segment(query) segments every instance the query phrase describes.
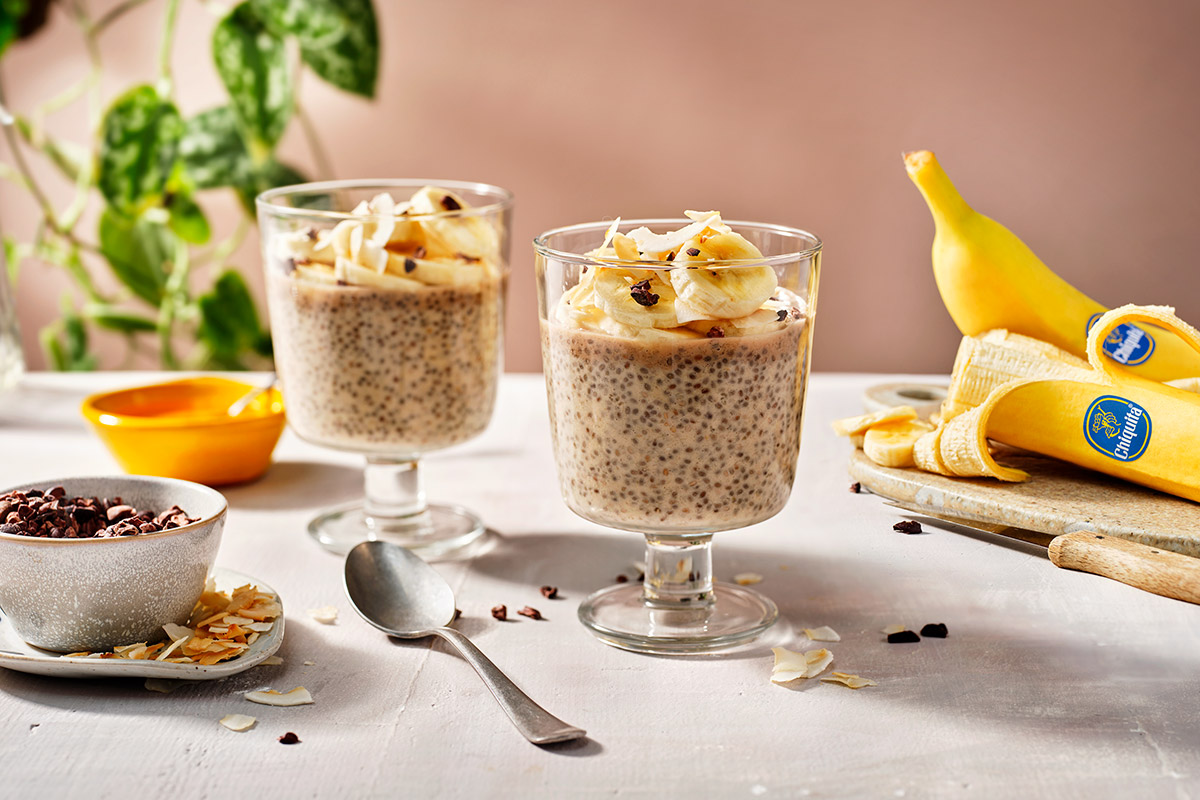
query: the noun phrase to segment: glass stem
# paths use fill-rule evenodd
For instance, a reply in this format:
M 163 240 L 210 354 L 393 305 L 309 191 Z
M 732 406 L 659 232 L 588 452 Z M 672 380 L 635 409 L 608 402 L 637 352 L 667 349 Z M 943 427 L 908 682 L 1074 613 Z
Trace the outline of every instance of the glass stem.
M 655 608 L 703 608 L 714 603 L 711 547 L 713 537 L 709 534 L 685 537 L 666 537 L 646 536 L 646 568 L 643 587 L 643 596 L 646 604 Z
M 426 511 L 426 498 L 418 461 L 414 459 L 403 459 L 368 456 L 365 471 L 365 496 L 364 511 L 369 522 L 377 521 L 385 524 L 410 519 Z

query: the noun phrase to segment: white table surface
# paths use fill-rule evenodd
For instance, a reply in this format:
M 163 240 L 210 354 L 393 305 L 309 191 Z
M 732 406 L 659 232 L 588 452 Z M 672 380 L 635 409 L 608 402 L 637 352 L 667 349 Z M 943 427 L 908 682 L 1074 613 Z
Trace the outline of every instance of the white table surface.
M 393 642 L 358 619 L 341 590 L 341 560 L 309 540 L 304 524 L 319 508 L 353 498 L 361 492 L 358 459 L 307 445 L 286 432 L 270 472 L 256 483 L 226 490 L 231 508 L 218 563 L 265 580 L 280 592 L 288 617 L 282 664 L 162 694 L 147 691 L 140 680 L 71 681 L 0 670 L 0 796 L 175 797 L 1044 797 L 1067 798 L 1200 797 L 1200 609 L 1092 576 L 1057 569 L 1041 556 L 949 532 L 907 536 L 891 531 L 899 515 L 874 496 L 851 494 L 845 468 L 850 445 L 830 432 L 829 420 L 857 412 L 864 388 L 898 376 L 814 375 L 796 486 L 786 510 L 767 523 L 716 536 L 715 563 L 719 578 L 750 570 L 766 576 L 759 588 L 780 604 L 787 646 L 806 649 L 802 628 L 828 625 L 840 632 L 833 668 L 874 678 L 880 685 L 856 691 L 814 681 L 786 687 L 770 683 L 772 656 L 766 644 L 733 657 L 671 658 L 632 654 L 598 643 L 575 619 L 578 600 L 642 558 L 639 538 L 588 524 L 570 513 L 558 496 L 541 376 L 505 378 L 494 424 L 481 439 L 425 460 L 429 496 L 475 508 L 497 533 L 491 550 L 467 562 L 438 564 L 465 615 L 457 625 L 547 709 L 590 732 L 588 740 L 540 749 L 520 738 L 468 665 L 439 642 Z M 77 413 L 80 399 L 91 390 L 142 383 L 155 375 L 110 373 L 91 375 L 33 374 L 0 402 L 0 486 L 55 476 L 117 472 L 117 466 Z M 879 629 L 896 622 L 918 629 L 928 622 L 946 622 L 950 636 L 913 645 L 887 644 Z M 248 689 L 310 689 L 314 706 L 267 708 L 241 699 Z M 234 734 L 216 722 L 234 711 L 258 717 L 257 728 Z M 313 622 L 306 609 L 332 604 L 342 613 L 333 627 Z M 541 584 L 557 584 L 564 599 L 546 601 L 537 590 Z M 545 622 L 513 616 L 525 604 L 541 609 Z M 515 620 L 495 622 L 488 609 L 504 602 Z M 284 731 L 296 731 L 303 743 L 286 748 L 276 741 Z

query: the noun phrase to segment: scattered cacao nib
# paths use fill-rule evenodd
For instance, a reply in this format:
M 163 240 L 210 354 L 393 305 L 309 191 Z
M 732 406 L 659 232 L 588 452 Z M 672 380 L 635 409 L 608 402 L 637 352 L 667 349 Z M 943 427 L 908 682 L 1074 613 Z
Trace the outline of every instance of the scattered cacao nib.
M 934 638 L 946 638 L 948 634 L 947 626 L 943 623 L 930 623 L 923 626 L 920 632 L 921 637 Z
M 0 496 L 0 533 L 59 539 L 106 538 L 156 532 L 197 522 L 199 518 L 190 518 L 177 505 L 158 515 L 150 511 L 138 511 L 118 498 L 109 499 L 76 497 L 70 499 L 62 486 L 56 486 L 46 491 L 38 490 L 16 491 Z
M 462 610 L 456 607 L 451 622 L 457 621 L 462 615 Z
M 416 269 L 417 265 L 415 261 L 411 258 L 405 258 L 404 263 L 404 267 L 405 273 L 410 273 Z
M 538 610 L 529 606 L 526 606 L 517 611 L 518 614 L 534 620 L 544 619 Z
M 338 279 L 336 282 L 336 285 L 341 286 L 349 286 L 348 282 L 342 279 Z
M 849 491 L 853 493 L 861 493 L 862 488 L 860 482 L 854 482 L 849 486 Z
M 306 229 L 305 234 L 310 241 L 316 241 L 318 238 L 318 234 L 315 228 L 310 227 Z
M 541 587 L 540 590 L 542 596 L 548 599 L 558 599 L 558 588 L 553 586 L 546 585 Z
M 788 316 L 788 311 L 785 309 L 780 309 L 777 313 L 777 321 L 785 321 Z
M 632 298 L 641 306 L 648 307 L 655 305 L 660 299 L 659 295 L 650 292 L 650 285 L 649 278 L 632 285 L 630 292 Z
M 912 631 L 906 630 L 887 634 L 887 639 L 888 643 L 916 643 L 920 641 L 918 634 Z
M 642 572 L 637 575 L 636 581 L 640 583 L 644 582 L 645 578 L 645 576 L 644 572 Z
M 491 615 L 496 619 L 502 621 L 507 621 L 507 607 L 504 605 L 496 605 L 491 610 Z
M 692 247 L 694 248 L 688 248 L 686 252 L 690 256 L 694 257 L 700 255 L 700 249 Z
M 296 733 L 290 731 L 279 737 L 278 740 L 281 744 L 288 745 L 292 745 L 302 743 Z
M 445 210 L 450 211 L 458 210 L 462 208 L 461 204 L 451 196 L 447 195 L 441 198 L 441 204 Z
M 619 584 L 627 583 L 629 580 L 628 576 L 624 574 L 620 574 L 615 577 L 615 582 Z
M 919 522 L 910 520 L 904 520 L 893 525 L 893 530 L 899 532 L 910 535 L 922 533 L 922 528 Z
M 793 319 L 800 319 L 802 315 L 799 309 L 793 308 L 790 313 Z
M 283 260 L 281 264 L 284 275 L 290 275 L 296 270 L 296 259 L 290 257 Z
M 581 274 L 586 274 L 589 269 L 587 265 L 583 266 L 581 270 Z
M 675 251 L 670 251 L 666 257 L 666 261 L 671 262 L 673 261 L 676 255 Z
M 415 250 L 413 254 L 415 258 L 421 259 L 425 258 L 427 251 L 425 245 L 419 245 Z
M 712 326 L 706 334 L 706 338 L 725 338 L 725 331 L 719 326 Z

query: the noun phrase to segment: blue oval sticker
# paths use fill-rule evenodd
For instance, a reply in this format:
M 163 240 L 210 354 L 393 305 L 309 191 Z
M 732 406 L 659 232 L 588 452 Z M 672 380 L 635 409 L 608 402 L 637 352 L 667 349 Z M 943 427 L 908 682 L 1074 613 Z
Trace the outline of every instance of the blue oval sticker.
M 1145 330 L 1132 324 L 1122 323 L 1112 330 L 1101 345 L 1101 350 L 1118 363 L 1130 366 L 1140 365 L 1149 359 L 1155 348 L 1155 342 L 1152 336 Z M 1085 335 L 1102 315 L 1103 311 L 1090 316 L 1086 326 Z
M 1102 396 L 1095 399 L 1089 406 L 1084 419 L 1084 433 L 1089 444 L 1098 451 L 1114 459 L 1125 462 L 1136 460 L 1143 454 L 1151 438 L 1152 428 L 1151 418 L 1144 408 L 1129 400 L 1115 396 Z

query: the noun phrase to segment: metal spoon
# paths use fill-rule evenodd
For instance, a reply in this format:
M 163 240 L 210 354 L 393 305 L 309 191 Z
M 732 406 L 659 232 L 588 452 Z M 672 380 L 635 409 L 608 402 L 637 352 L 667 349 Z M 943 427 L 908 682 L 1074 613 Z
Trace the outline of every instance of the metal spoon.
M 264 386 L 254 388 L 249 391 L 240 397 L 229 406 L 227 410 L 227 415 L 231 417 L 235 417 L 239 415 L 248 407 L 250 403 L 260 395 L 274 388 L 278 380 L 277 374 L 273 374 L 270 379 L 270 382 Z
M 526 695 L 460 632 L 447 626 L 454 618 L 455 604 L 452 590 L 436 570 L 410 551 L 397 545 L 380 541 L 365 541 L 355 546 L 348 554 L 345 565 L 345 587 L 352 605 L 368 623 L 390 635 L 401 638 L 418 638 L 438 636 L 453 644 L 484 681 L 513 723 L 528 740 L 537 744 L 545 744 L 585 737 L 586 731 L 569 725 L 550 714 Z

